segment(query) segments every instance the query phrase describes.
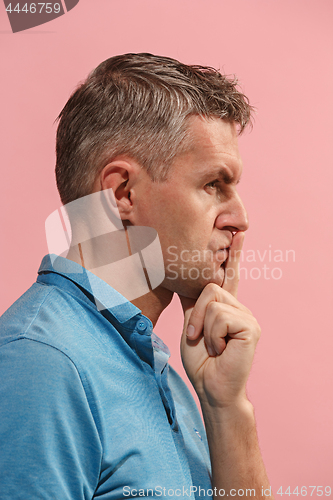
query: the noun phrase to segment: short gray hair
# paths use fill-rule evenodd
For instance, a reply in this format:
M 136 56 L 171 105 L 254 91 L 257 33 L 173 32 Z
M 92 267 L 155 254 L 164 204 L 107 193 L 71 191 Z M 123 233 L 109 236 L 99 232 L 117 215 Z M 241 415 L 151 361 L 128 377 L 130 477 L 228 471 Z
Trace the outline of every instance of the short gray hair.
M 168 171 L 175 157 L 187 148 L 187 120 L 189 116 L 197 115 L 207 118 L 219 118 L 237 123 L 240 134 L 251 120 L 252 108 L 247 97 L 237 89 L 238 83 L 236 77 L 229 78 L 213 68 L 209 67 L 183 64 L 174 59 L 144 53 L 115 56 L 101 63 L 73 93 L 58 117 L 56 178 L 61 200 L 65 204 L 91 193 L 93 185 L 98 174 L 110 161 L 120 155 L 126 155 L 136 160 L 148 173 L 153 181 L 164 181 L 167 177 Z

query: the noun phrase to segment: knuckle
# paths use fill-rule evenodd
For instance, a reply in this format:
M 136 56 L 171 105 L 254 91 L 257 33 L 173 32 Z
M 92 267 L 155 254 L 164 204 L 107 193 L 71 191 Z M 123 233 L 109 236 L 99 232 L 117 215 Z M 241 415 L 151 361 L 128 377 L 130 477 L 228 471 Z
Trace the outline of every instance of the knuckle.
M 258 323 L 255 320 L 255 322 L 252 329 L 253 333 L 253 337 L 255 342 L 257 343 L 259 341 L 261 334 L 261 329 Z
M 213 313 L 217 312 L 220 308 L 220 303 L 215 301 L 211 301 L 207 304 L 206 311 L 210 313 L 212 313 L 213 311 Z
M 214 283 L 208 283 L 205 288 L 206 291 L 213 295 L 216 295 L 217 292 L 222 289 L 216 284 Z

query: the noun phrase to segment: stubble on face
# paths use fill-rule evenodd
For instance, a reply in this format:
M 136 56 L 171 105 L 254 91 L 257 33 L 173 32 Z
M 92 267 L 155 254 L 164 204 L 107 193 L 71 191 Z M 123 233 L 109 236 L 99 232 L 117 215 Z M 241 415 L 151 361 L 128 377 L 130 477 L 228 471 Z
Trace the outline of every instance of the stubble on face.
M 241 161 L 238 149 L 237 134 L 234 124 L 219 119 L 209 120 L 194 116 L 189 123 L 189 129 L 191 133 L 191 148 L 175 159 L 167 180 L 160 183 L 154 183 L 149 194 L 146 223 L 156 229 L 159 235 L 164 257 L 166 276 L 162 284 L 166 289 L 191 298 L 197 298 L 208 283 L 215 283 L 222 287 L 224 276 L 224 268 L 232 238 L 231 226 L 234 222 L 231 215 L 235 186 L 241 174 Z M 218 180 L 217 184 L 213 186 L 214 180 Z

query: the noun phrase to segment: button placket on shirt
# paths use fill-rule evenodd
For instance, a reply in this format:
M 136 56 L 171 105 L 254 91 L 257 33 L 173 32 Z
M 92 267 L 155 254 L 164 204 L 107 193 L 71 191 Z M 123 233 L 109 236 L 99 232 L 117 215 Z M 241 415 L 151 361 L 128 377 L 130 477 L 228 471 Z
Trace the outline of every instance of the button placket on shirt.
M 140 318 L 136 324 L 136 330 L 141 336 L 150 337 L 150 345 L 152 350 L 153 360 L 153 367 L 155 375 L 155 379 L 157 383 L 162 401 L 166 411 L 170 425 L 174 431 L 178 432 L 178 424 L 176 418 L 174 405 L 170 389 L 168 383 L 168 360 L 170 356 L 170 352 L 167 346 L 163 342 L 163 341 L 156 336 L 152 330 L 152 325 L 144 318 Z

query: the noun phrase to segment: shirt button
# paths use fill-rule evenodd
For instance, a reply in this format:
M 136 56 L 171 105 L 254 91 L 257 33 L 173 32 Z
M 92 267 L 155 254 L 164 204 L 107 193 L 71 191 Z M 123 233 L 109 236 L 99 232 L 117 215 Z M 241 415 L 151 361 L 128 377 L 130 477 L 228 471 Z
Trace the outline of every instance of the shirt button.
M 147 329 L 147 325 L 145 321 L 141 320 L 139 320 L 137 324 L 137 330 L 142 333 L 146 331 Z

